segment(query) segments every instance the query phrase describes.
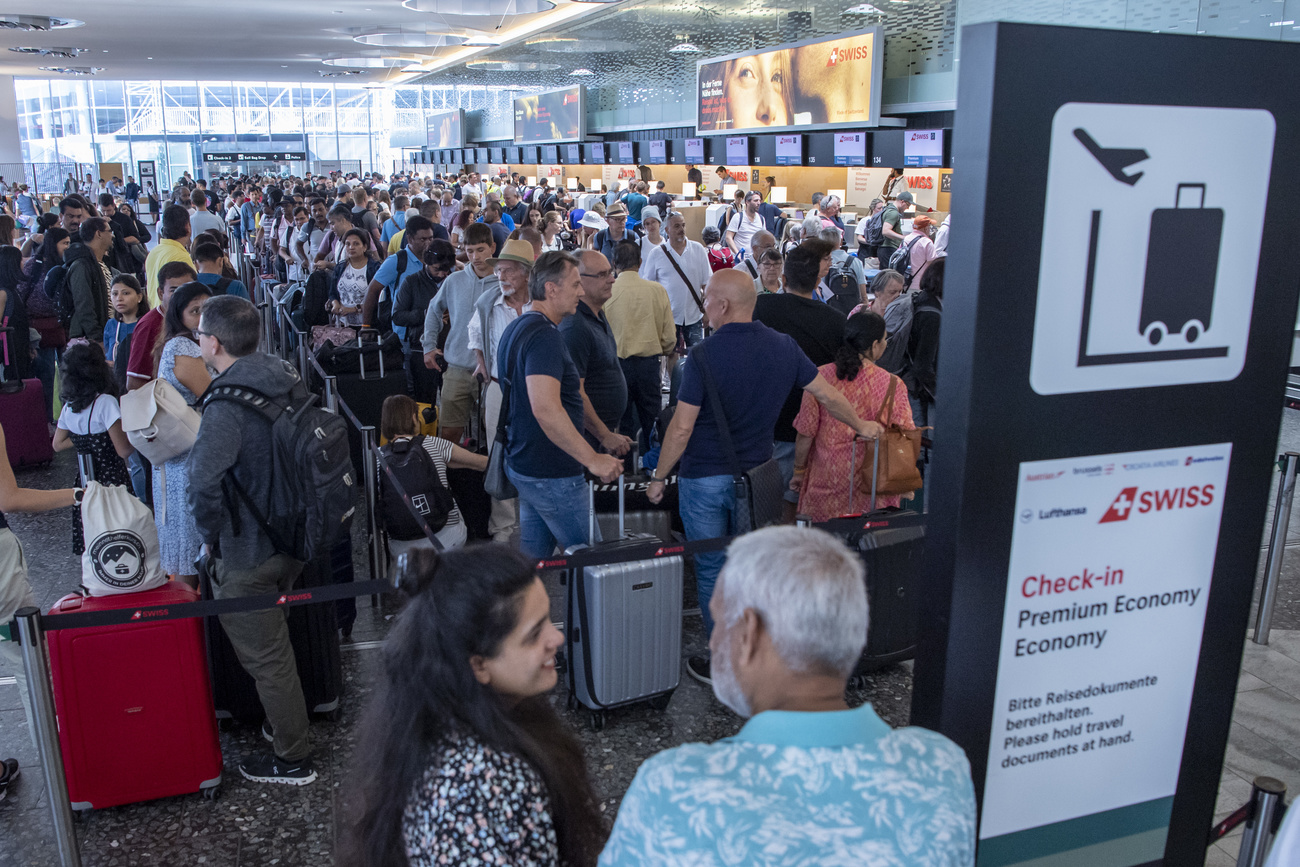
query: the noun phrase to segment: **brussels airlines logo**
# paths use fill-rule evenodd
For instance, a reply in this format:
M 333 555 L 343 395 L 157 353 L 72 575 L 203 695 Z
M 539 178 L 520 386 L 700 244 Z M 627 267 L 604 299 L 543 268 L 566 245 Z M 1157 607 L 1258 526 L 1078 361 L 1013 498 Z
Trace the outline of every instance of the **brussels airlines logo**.
M 826 66 L 831 67 L 841 63 L 870 58 L 871 50 L 869 45 L 863 45 L 846 48 L 835 47 L 831 49 Z
M 1136 486 L 1123 489 L 1098 523 L 1127 521 L 1134 510 L 1141 514 L 1211 505 L 1214 500 L 1214 485 L 1210 485 L 1182 487 L 1171 489 L 1140 491 Z

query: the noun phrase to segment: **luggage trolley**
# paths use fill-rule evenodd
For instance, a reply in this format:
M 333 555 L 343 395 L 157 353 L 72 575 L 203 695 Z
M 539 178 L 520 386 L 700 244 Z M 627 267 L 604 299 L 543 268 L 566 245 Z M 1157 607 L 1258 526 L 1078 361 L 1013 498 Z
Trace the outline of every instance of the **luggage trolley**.
M 1155 209 L 1151 215 L 1145 276 L 1139 326 L 1139 331 L 1153 346 L 1160 344 L 1167 334 L 1178 333 L 1191 345 L 1210 327 L 1225 212 L 1221 208 L 1205 208 L 1206 185 L 1202 183 L 1177 184 L 1175 207 Z M 1200 203 L 1195 207 L 1184 207 L 1182 202 L 1183 189 L 1200 190 Z

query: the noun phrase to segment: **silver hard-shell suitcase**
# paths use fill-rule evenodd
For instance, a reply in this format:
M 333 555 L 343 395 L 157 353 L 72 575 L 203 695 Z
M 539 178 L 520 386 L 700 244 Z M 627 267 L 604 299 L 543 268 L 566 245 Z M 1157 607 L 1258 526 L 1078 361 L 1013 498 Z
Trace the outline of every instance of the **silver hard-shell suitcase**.
M 571 707 L 578 703 L 591 710 L 591 725 L 596 731 L 604 727 L 604 710 L 645 701 L 658 709 L 665 708 L 680 680 L 684 560 L 679 556 L 574 568 L 565 573 L 568 675 Z M 625 508 L 620 477 L 618 537 L 611 541 L 569 547 L 567 554 L 590 548 L 604 553 L 660 540 L 655 535 L 625 533 Z M 589 484 L 589 535 L 595 539 L 594 484 Z

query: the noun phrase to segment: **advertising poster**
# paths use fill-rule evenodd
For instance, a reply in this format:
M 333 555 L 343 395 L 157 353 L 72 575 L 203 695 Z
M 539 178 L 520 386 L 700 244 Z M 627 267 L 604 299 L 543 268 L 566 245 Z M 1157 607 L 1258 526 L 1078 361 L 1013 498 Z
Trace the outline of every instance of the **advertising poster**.
M 528 95 L 514 99 L 514 142 L 550 142 L 579 141 L 584 137 L 585 125 L 585 109 L 582 86 L 578 85 L 565 89 Z
M 735 131 L 770 132 L 810 125 L 873 125 L 878 122 L 884 41 L 879 27 L 817 41 L 780 46 L 763 52 L 741 54 L 701 61 L 697 66 L 697 132 Z
M 981 829 L 981 863 L 1002 849 L 1033 851 L 1036 839 L 1071 833 L 1069 824 L 1103 816 L 1115 823 L 1118 809 L 1134 833 L 1124 840 L 1122 864 L 1142 863 L 1162 856 L 1177 781 L 1205 619 L 1232 446 L 1219 444 L 1022 463 L 1020 468 Z
M 464 146 L 463 133 L 463 112 L 459 110 L 448 111 L 430 114 L 426 116 L 426 126 L 427 132 L 426 143 L 428 147 L 437 149 L 442 148 L 460 148 Z

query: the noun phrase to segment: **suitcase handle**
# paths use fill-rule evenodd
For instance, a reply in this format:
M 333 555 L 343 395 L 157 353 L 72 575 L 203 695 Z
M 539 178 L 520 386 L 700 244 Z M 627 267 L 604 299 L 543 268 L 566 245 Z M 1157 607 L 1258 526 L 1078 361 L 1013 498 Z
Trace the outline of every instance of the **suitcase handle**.
M 1181 194 L 1183 189 L 1200 189 L 1201 197 L 1200 203 L 1195 207 L 1200 208 L 1205 208 L 1206 183 L 1181 183 L 1176 186 L 1175 208 L 1181 208 Z
M 589 498 L 589 544 L 594 546 L 597 525 L 595 509 L 595 489 L 598 479 L 589 473 L 587 475 Z M 618 477 L 618 534 L 620 539 L 625 538 L 625 476 L 621 473 Z

